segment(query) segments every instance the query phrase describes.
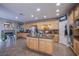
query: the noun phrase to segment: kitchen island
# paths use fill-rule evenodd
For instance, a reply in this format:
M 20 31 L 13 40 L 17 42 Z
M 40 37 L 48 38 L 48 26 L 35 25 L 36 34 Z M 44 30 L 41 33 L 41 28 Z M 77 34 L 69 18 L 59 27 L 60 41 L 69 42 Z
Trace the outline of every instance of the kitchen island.
M 51 36 L 47 37 L 42 36 L 44 37 L 32 36 L 27 36 L 26 44 L 28 48 L 32 49 L 33 50 L 38 52 L 47 54 L 52 55 L 54 51 L 54 36 L 49 37 Z

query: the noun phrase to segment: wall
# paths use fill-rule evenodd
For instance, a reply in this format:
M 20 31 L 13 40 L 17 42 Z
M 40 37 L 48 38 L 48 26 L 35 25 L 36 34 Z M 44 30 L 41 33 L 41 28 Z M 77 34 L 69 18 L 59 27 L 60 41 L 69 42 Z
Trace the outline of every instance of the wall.
M 59 22 L 59 43 L 61 43 L 67 46 L 69 46 L 68 41 L 68 36 L 65 36 L 65 26 L 66 24 L 68 28 L 68 20 L 66 20 L 64 21 Z
M 52 29 L 58 29 L 59 25 L 58 23 L 60 22 L 56 19 L 49 19 L 45 21 L 41 21 L 30 23 L 26 23 L 24 24 L 24 28 L 27 29 L 31 27 L 33 25 L 37 25 L 40 30 L 44 24 L 46 24 L 50 26 L 51 26 Z

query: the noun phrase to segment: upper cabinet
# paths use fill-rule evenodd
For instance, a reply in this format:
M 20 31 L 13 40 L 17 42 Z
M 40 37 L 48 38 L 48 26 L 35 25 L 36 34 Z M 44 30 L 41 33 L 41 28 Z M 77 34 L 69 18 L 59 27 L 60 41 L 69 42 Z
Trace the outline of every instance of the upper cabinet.
M 78 18 L 79 14 L 79 4 L 75 6 L 77 7 L 74 8 L 74 20 L 76 20 Z
M 75 5 L 73 9 L 69 12 L 68 16 L 69 22 L 69 24 L 73 24 L 75 20 L 79 18 L 78 15 L 79 17 L 79 4 L 78 4 L 76 5 Z
M 79 45 L 78 47 L 79 43 L 79 42 L 76 41 L 79 39 L 79 4 L 76 4 L 70 12 L 69 19 L 70 23 L 69 21 L 69 25 L 71 22 L 73 26 L 73 36 L 72 40 L 73 38 L 72 42 L 73 40 L 72 44 L 72 48 L 76 55 L 79 55 Z M 73 17 L 72 18 L 72 16 L 73 16 Z
M 68 20 L 69 18 L 69 24 L 73 24 L 74 14 L 73 10 L 71 10 L 69 14 Z
M 56 18 L 56 20 L 52 19 L 51 20 L 43 21 L 38 22 L 40 21 L 36 22 L 26 24 L 28 23 L 26 23 L 24 24 L 24 28 L 27 29 L 29 29 L 31 26 L 36 25 L 37 25 L 39 30 L 43 30 L 44 26 L 46 28 L 54 29 L 58 29 L 59 27 L 59 22 Z

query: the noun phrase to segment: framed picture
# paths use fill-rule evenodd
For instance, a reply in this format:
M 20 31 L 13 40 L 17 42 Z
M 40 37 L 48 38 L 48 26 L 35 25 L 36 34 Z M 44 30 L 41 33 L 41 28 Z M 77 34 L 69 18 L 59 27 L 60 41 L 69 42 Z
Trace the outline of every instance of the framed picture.
M 4 30 L 10 30 L 11 28 L 11 24 L 9 23 L 4 23 Z

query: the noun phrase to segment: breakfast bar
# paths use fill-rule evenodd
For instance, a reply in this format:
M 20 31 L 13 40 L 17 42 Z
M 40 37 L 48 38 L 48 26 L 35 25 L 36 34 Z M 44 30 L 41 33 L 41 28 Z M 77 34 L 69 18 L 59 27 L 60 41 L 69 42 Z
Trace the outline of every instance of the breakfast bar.
M 44 37 L 40 37 L 34 36 L 36 37 L 31 36 L 27 36 L 26 43 L 27 47 L 35 51 L 36 51 L 47 54 L 52 55 L 54 50 L 54 36 L 50 37 L 46 37 L 42 36 Z

